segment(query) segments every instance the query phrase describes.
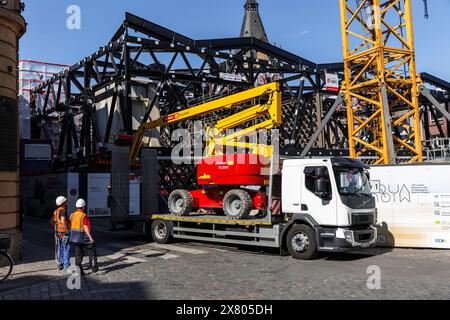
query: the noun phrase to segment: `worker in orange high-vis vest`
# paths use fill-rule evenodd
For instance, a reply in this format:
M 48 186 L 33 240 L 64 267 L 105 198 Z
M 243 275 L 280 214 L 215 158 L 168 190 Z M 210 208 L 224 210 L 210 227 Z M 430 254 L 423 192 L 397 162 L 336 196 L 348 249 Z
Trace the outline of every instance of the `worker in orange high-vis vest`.
M 54 228 L 55 240 L 55 252 L 57 264 L 59 270 L 66 269 L 70 268 L 70 244 L 69 240 L 70 224 L 69 217 L 67 211 L 67 199 L 63 196 L 59 196 L 56 200 L 57 209 L 54 212 L 51 220 L 51 224 Z
M 86 203 L 83 199 L 79 199 L 76 203 L 77 210 L 71 214 L 70 218 L 71 222 L 70 236 L 70 240 L 72 244 L 75 248 L 75 262 L 76 266 L 80 268 L 80 273 L 83 275 L 82 261 L 85 254 L 89 255 L 89 260 L 92 271 L 94 273 L 98 272 L 97 257 L 95 243 L 91 230 L 90 223 L 88 216 L 85 212 Z

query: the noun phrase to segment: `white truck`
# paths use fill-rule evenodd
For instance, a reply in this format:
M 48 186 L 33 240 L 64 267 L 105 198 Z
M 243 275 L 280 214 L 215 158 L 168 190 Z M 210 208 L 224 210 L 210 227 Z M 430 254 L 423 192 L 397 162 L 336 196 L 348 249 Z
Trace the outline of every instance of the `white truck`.
M 328 252 L 340 252 L 374 246 L 377 238 L 375 197 L 371 194 L 369 168 L 360 161 L 343 158 L 311 159 L 299 159 L 272 157 L 270 179 L 265 191 L 267 198 L 267 210 L 255 212 L 245 219 L 234 219 L 226 216 L 205 214 L 206 209 L 184 216 L 170 214 L 153 214 L 150 218 L 151 226 L 150 231 L 155 243 L 169 243 L 172 238 L 211 242 L 279 248 L 281 254 L 290 254 L 295 258 L 304 260 L 314 258 L 319 251 Z

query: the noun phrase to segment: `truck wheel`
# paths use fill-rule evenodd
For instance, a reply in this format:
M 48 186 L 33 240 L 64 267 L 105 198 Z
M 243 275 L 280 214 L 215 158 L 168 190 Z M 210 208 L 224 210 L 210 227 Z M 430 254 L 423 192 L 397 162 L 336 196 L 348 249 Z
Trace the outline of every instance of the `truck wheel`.
M 315 258 L 317 251 L 317 244 L 315 232 L 309 226 L 303 225 L 294 225 L 290 230 L 287 235 L 286 242 L 289 253 L 291 254 L 293 258 L 303 260 L 309 260 Z
M 248 217 L 252 209 L 252 204 L 253 206 L 252 200 L 250 196 L 246 191 L 239 189 L 235 189 L 229 191 L 225 196 L 223 202 L 223 207 L 224 213 L 228 216 L 232 218 L 237 219 Z
M 179 189 L 172 192 L 169 197 L 168 202 L 168 206 L 171 213 L 179 216 L 183 216 L 187 215 L 192 212 L 193 206 L 193 199 L 190 193 L 186 190 Z
M 167 221 L 159 219 L 157 219 L 152 222 L 151 227 L 151 235 L 153 239 L 156 243 L 162 244 L 166 244 L 171 242 L 172 238 L 172 225 L 171 221 Z

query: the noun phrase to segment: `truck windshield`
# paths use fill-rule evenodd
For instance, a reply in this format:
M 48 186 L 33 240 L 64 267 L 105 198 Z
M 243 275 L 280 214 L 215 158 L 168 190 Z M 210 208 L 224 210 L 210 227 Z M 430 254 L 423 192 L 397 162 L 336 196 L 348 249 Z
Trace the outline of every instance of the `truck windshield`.
M 342 195 L 349 195 L 368 196 L 372 196 L 368 177 L 364 170 L 358 168 L 340 167 L 336 167 L 334 168 L 336 180 L 339 192 Z

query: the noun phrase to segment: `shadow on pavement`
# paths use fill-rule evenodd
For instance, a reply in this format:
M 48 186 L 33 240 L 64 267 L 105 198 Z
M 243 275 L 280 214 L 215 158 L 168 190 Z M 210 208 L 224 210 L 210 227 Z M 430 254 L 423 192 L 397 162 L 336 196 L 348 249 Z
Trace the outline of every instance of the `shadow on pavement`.
M 320 259 L 334 261 L 353 261 L 365 259 L 380 255 L 382 255 L 393 251 L 393 248 L 389 248 L 375 248 L 357 251 L 353 251 L 342 253 L 320 253 L 318 257 Z
M 377 248 L 364 249 L 340 253 L 324 252 L 319 252 L 317 259 L 321 260 L 338 261 L 354 261 L 368 258 L 379 255 L 385 254 L 391 252 L 395 248 L 385 247 L 375 247 Z M 173 244 L 179 243 L 183 243 L 184 245 L 188 245 L 193 243 L 200 244 L 206 247 L 214 248 L 232 252 L 243 252 L 251 254 L 280 256 L 280 250 L 277 248 L 265 248 L 242 245 L 233 245 L 215 244 L 201 241 L 191 242 L 187 240 L 178 240 Z M 290 255 L 288 254 L 285 256 L 290 257 Z
M 67 282 L 68 276 L 55 277 L 45 276 L 28 276 L 13 280 L 8 280 L 0 286 L 0 300 L 63 300 L 138 300 L 155 299 L 150 289 L 148 283 L 134 282 L 107 282 L 99 281 L 95 275 L 88 275 L 81 278 L 81 289 L 68 289 Z
M 139 262 L 134 262 L 136 263 L 131 263 L 115 265 L 112 265 L 112 263 L 99 263 L 99 267 L 100 269 L 99 274 L 107 274 L 113 271 L 115 271 L 124 269 L 134 266 L 141 263 Z M 106 267 L 105 267 L 101 265 L 105 265 L 103 264 L 110 265 Z

